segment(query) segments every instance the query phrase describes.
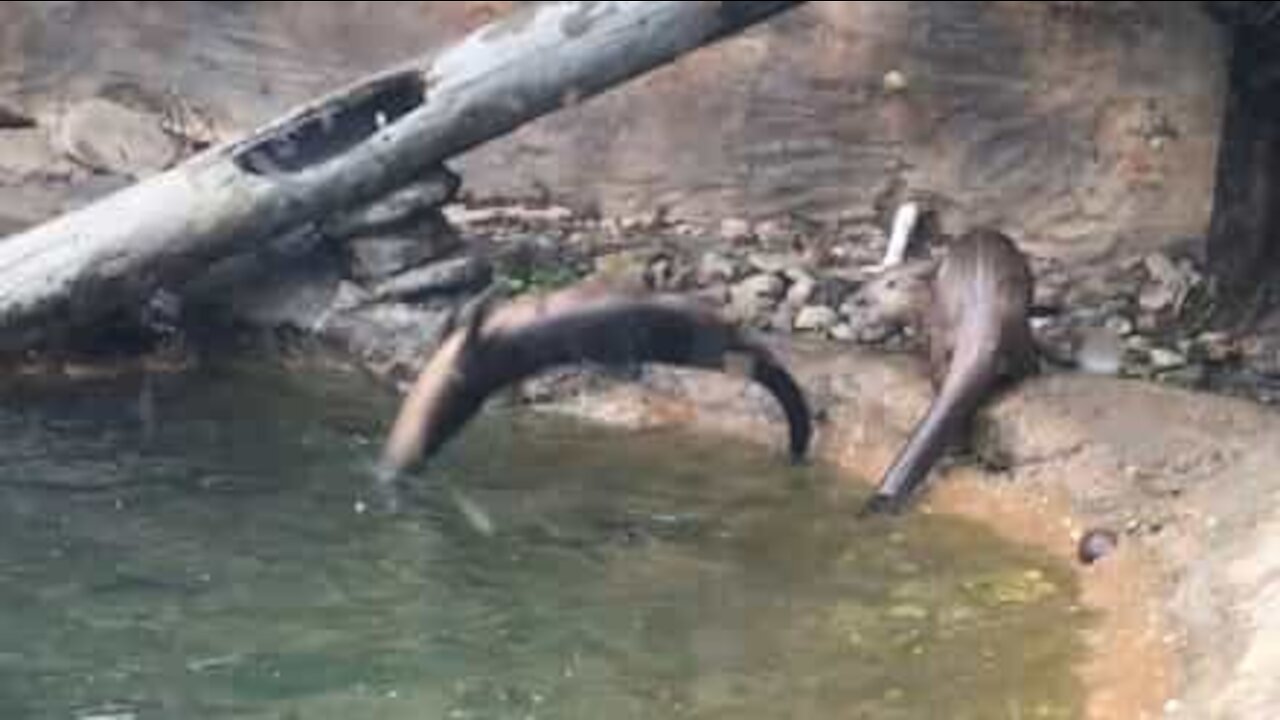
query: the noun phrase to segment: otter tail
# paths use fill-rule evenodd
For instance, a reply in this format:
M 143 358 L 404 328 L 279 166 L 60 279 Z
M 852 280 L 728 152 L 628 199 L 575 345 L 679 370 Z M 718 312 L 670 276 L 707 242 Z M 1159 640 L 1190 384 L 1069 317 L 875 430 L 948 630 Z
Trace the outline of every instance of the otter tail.
M 916 426 L 911 436 L 883 477 L 875 494 L 868 502 L 864 511 L 870 513 L 899 510 L 913 490 L 920 485 L 945 450 L 949 442 L 970 417 L 997 378 L 997 363 L 995 357 L 981 355 L 965 360 L 955 359 L 938 394 L 925 416 Z
M 792 462 L 800 462 L 805 458 L 812 435 L 812 418 L 808 402 L 803 391 L 793 376 L 779 360 L 767 349 L 761 345 L 747 341 L 734 349 L 745 354 L 750 358 L 748 374 L 751 380 L 762 386 L 777 400 L 785 415 L 789 428 L 789 451 Z

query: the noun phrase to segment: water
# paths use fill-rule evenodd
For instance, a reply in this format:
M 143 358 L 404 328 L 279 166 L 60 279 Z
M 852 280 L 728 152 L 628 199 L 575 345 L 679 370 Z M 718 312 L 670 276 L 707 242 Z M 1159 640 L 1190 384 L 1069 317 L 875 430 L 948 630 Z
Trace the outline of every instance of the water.
M 1084 623 L 1069 570 L 1029 551 L 1001 543 L 974 525 L 941 517 L 856 522 L 857 494 L 821 467 L 791 468 L 766 449 L 672 432 L 612 432 L 533 414 L 489 411 L 419 480 L 401 516 L 361 512 L 371 462 L 396 400 L 357 378 L 337 375 L 295 379 L 260 367 L 154 380 L 3 389 L 0 438 L 0 718 L 447 718 L 451 719 L 604 718 L 1024 719 L 1078 717 L 1080 687 L 1071 672 Z

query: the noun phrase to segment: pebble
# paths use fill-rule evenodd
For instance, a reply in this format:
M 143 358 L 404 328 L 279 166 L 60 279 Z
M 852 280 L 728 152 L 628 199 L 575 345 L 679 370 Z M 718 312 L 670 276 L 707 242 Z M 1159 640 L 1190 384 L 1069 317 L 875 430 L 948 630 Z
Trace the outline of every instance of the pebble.
M 722 239 L 736 243 L 747 241 L 753 238 L 754 233 L 751 223 L 743 219 L 737 218 L 727 218 L 721 221 L 720 228 L 720 235 Z
M 818 305 L 810 305 L 802 308 L 797 315 L 794 322 L 794 329 L 803 332 L 824 332 L 836 326 L 839 322 L 839 316 L 837 312 L 829 307 Z

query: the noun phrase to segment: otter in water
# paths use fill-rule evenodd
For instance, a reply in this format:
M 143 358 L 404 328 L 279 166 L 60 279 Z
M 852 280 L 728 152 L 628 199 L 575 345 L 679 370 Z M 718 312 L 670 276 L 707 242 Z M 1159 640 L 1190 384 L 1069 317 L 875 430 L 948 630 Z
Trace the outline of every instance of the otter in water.
M 1038 359 L 1027 316 L 1032 302 L 1032 276 L 1026 259 L 1006 235 L 991 229 L 973 229 L 953 244 L 934 277 L 926 322 L 932 376 L 937 393 L 934 401 L 882 479 L 878 489 L 866 506 L 866 512 L 896 511 L 923 480 L 954 437 L 965 427 L 977 408 L 1001 381 L 1014 381 L 1035 371 Z
M 379 475 L 382 482 L 390 482 L 411 465 L 428 460 L 478 412 L 487 398 L 500 388 L 554 366 L 582 362 L 621 366 L 652 362 L 726 371 L 740 369 L 770 392 L 781 405 L 789 425 L 791 459 L 798 461 L 805 455 L 812 431 L 809 407 L 800 386 L 767 348 L 698 302 L 681 296 L 580 287 L 514 302 L 491 312 L 483 302 L 463 327 L 450 334 L 419 375 L 402 406 L 385 445 Z

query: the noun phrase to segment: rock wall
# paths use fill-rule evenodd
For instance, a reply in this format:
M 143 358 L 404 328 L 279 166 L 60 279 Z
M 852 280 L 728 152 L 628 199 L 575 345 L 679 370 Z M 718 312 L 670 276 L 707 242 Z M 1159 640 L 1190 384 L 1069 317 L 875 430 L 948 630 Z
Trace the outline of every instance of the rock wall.
M 978 220 L 1003 223 L 1036 254 L 1072 260 L 1098 257 L 1113 249 L 1140 252 L 1202 234 L 1207 226 L 1223 84 L 1225 45 L 1219 29 L 1190 2 L 815 2 L 757 29 L 474 152 L 457 163 L 473 196 L 536 196 L 616 215 L 663 212 L 675 218 L 763 220 L 787 215 L 820 221 L 877 216 L 904 194 L 928 197 L 948 224 Z M 225 139 L 341 82 L 438 45 L 502 13 L 512 3 L 30 2 L 0 4 L 0 105 L 39 121 L 39 128 L 0 130 L 0 231 L 32 222 L 114 185 L 65 161 L 56 149 L 69 108 L 101 95 L 154 114 L 194 138 Z

